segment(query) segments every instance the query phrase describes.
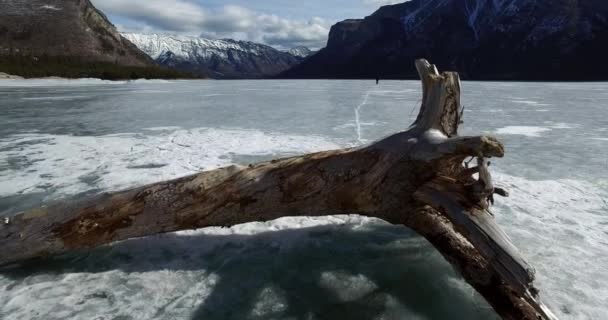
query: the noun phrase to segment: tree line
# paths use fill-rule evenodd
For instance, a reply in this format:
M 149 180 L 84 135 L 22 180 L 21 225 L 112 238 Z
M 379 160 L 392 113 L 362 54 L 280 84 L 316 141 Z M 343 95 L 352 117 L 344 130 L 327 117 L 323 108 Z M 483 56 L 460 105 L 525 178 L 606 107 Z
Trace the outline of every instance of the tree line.
M 2 72 L 27 78 L 48 77 L 52 76 L 68 78 L 98 78 L 108 80 L 143 79 L 187 79 L 198 78 L 190 74 L 153 65 L 141 67 L 120 65 L 109 62 L 93 62 L 83 58 L 73 57 L 49 56 L 35 56 L 10 55 L 6 56 L 0 56 L 0 72 Z

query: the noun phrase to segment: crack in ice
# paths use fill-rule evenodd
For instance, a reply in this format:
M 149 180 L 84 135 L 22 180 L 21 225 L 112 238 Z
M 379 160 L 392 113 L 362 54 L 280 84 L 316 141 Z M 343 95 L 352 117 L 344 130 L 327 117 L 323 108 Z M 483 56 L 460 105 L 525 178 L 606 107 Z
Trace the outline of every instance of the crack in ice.
M 358 105 L 355 109 L 355 121 L 356 127 L 357 139 L 360 143 L 364 143 L 363 139 L 362 138 L 361 124 L 360 119 L 360 111 L 363 106 L 366 105 L 369 97 L 372 93 L 372 89 L 369 89 L 366 93 L 363 100 L 361 104 Z

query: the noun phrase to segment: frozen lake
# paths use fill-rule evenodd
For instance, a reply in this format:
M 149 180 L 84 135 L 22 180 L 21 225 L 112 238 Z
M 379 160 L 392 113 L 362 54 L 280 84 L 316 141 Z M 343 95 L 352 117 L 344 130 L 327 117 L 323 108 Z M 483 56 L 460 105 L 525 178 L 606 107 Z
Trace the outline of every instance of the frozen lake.
M 338 319 L 496 319 L 494 312 L 451 268 L 427 242 L 408 229 L 357 216 L 338 216 L 323 218 L 284 218 L 270 223 L 254 223 L 226 229 L 213 228 L 128 241 L 99 249 L 89 254 L 67 256 L 13 269 L 0 269 L 0 319 Z M 277 157 L 364 144 L 406 128 L 415 118 L 420 100 L 419 81 L 382 81 L 378 87 L 371 81 L 160 81 L 104 82 L 97 80 L 0 80 L 0 216 L 10 215 L 58 199 L 122 189 L 233 164 L 246 164 Z M 507 156 L 492 163 L 496 184 L 507 188 L 512 197 L 498 200 L 494 215 L 537 271 L 537 282 L 544 300 L 561 319 L 608 319 L 608 83 L 535 83 L 463 82 L 464 123 L 460 134 L 494 134 L 506 144 Z

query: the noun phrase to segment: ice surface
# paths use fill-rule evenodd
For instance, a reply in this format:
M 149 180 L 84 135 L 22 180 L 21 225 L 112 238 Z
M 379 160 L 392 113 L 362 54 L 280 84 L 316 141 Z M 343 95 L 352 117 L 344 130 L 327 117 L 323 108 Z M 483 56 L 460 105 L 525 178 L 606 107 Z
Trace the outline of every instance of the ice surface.
M 516 104 L 521 104 L 533 106 L 548 106 L 551 104 L 542 103 L 536 102 L 538 101 L 528 100 L 518 100 L 512 100 L 512 102 Z
M 247 224 L 230 228 L 211 228 L 127 241 L 94 251 L 86 256 L 71 256 L 53 259 L 43 265 L 33 264 L 2 271 L 0 285 L 4 290 L 0 298 L 0 315 L 5 319 L 89 319 L 93 318 L 154 319 L 268 319 L 311 318 L 386 319 L 386 314 L 393 314 L 392 320 L 408 314 L 413 319 L 441 319 L 457 313 L 468 319 L 496 319 L 488 305 L 459 278 L 450 267 L 428 243 L 403 227 L 389 225 L 379 220 L 355 216 L 335 216 L 324 218 L 283 218 L 272 222 Z
M 545 296 L 549 296 L 549 302 L 564 319 L 603 319 L 607 313 L 605 307 L 608 303 L 608 240 L 608 194 L 605 182 L 603 187 L 589 182 L 568 179 L 536 181 L 504 174 L 499 174 L 494 176 L 496 184 L 509 190 L 512 196 L 499 201 L 494 211 L 500 223 L 521 250 L 533 263 L 537 270 L 537 277 Z M 584 312 L 579 304 L 585 303 Z M 553 265 L 544 262 L 553 261 Z
M 91 85 L 89 86 L 98 85 L 121 85 L 127 83 L 127 81 L 113 81 L 90 78 L 74 79 L 48 78 L 42 78 L 38 79 L 0 79 L 0 87 L 28 87 L 26 88 L 35 87 L 60 86 L 74 86 Z
M 500 135 L 521 135 L 531 137 L 538 137 L 541 133 L 546 132 L 552 129 L 544 127 L 528 126 L 508 126 L 506 127 L 500 128 L 496 130 L 496 133 Z
M 150 135 L 125 133 L 99 136 L 50 135 L 36 133 L 13 135 L 8 138 L 0 138 L 0 150 L 4 150 L 4 157 L 0 158 L 0 176 L 0 197 L 21 194 L 41 192 L 51 192 L 53 197 L 76 194 L 84 190 L 117 190 L 132 186 L 154 182 L 229 165 L 237 161 L 240 156 L 265 156 L 269 158 L 339 148 L 339 145 L 326 138 L 311 135 L 303 136 L 275 133 L 265 133 L 255 130 L 233 130 L 206 128 L 181 130 L 169 128 L 150 128 Z
M 360 143 L 364 143 L 364 141 L 362 137 L 362 124 L 360 120 L 360 114 L 361 108 L 365 106 L 367 103 L 369 99 L 370 93 L 371 95 L 371 90 L 370 90 L 365 93 L 363 100 L 359 105 L 355 107 L 355 122 L 357 135 L 357 139 Z
M 453 319 L 496 319 L 494 313 L 427 243 L 407 229 L 360 216 L 333 216 L 317 218 L 287 218 L 226 228 L 211 228 L 127 241 L 84 254 L 76 254 L 0 271 L 0 319 L 290 319 Z M 145 81 L 113 83 L 96 80 L 71 81 L 46 79 L 0 81 L 0 215 L 9 215 L 57 198 L 115 190 L 231 164 L 245 164 L 282 156 L 355 145 L 372 141 L 408 127 L 415 118 L 420 96 L 418 81 L 382 81 L 379 87 L 372 81 Z M 607 83 L 534 83 L 462 82 L 465 115 L 461 134 L 496 133 L 506 146 L 506 158 L 491 161 L 496 184 L 509 190 L 512 197 L 498 200 L 493 214 L 535 268 L 542 296 L 561 319 L 608 319 L 608 143 Z M 354 112 L 367 96 L 365 105 Z

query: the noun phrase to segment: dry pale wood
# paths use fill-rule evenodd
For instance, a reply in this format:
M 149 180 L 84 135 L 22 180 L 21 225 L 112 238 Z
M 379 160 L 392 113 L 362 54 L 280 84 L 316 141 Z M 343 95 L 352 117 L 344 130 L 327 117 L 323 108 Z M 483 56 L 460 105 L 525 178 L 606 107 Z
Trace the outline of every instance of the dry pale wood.
M 436 67 L 421 59 L 416 63 L 423 85 L 423 100 L 418 117 L 410 128 L 365 147 L 330 151 L 271 161 L 243 167 L 233 166 L 130 190 L 102 195 L 75 203 L 59 203 L 20 214 L 5 221 L 0 228 L 0 265 L 90 248 L 126 239 L 173 231 L 213 226 L 229 226 L 254 221 L 266 221 L 285 216 L 313 216 L 354 213 L 381 218 L 389 222 L 408 226 L 429 240 L 463 276 L 495 309 L 505 319 L 555 319 L 539 300 L 537 290 L 533 287 L 534 273 L 489 213 L 488 208 L 495 193 L 506 196 L 506 191 L 493 186 L 487 158 L 504 156 L 504 147 L 493 137 L 459 137 L 457 131 L 463 114 L 460 102 L 460 81 L 457 73 L 447 72 L 439 75 Z M 470 157 L 477 158 L 477 167 L 473 168 L 463 165 L 464 160 Z

